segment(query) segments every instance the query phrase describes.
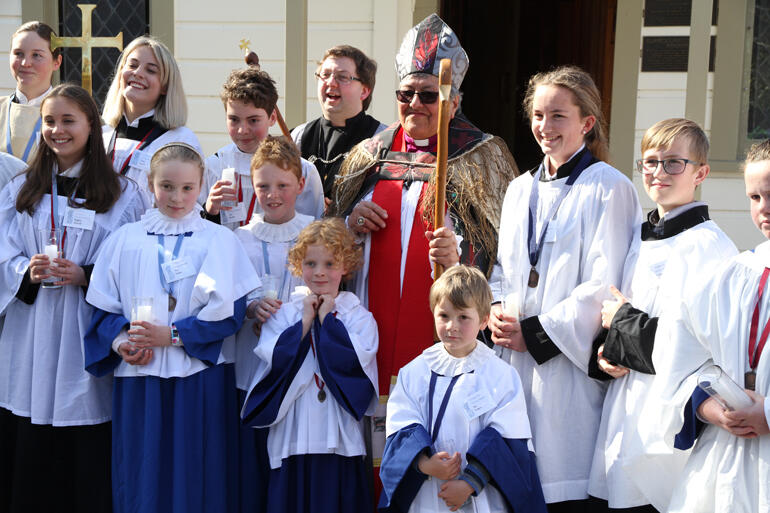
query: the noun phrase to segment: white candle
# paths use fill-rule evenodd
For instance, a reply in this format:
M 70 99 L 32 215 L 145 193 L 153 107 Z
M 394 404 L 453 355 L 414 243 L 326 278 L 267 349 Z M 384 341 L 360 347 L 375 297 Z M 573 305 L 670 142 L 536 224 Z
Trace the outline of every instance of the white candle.
M 264 290 L 263 297 L 263 298 L 268 299 L 277 299 L 278 297 L 278 292 L 275 290 Z
M 136 318 L 133 320 L 135 321 L 153 322 L 153 318 L 152 305 L 140 305 L 136 307 Z
M 52 266 L 53 264 L 53 260 L 54 258 L 58 258 L 58 246 L 55 244 L 48 244 L 50 245 L 45 245 L 44 250 L 44 254 L 48 257 L 51 262 Z
M 222 170 L 222 180 L 229 181 L 233 187 L 236 183 L 236 172 L 234 168 L 226 168 Z
M 518 318 L 520 314 L 520 303 L 519 296 L 518 292 L 513 292 L 506 294 L 503 300 L 503 308 L 506 315 Z

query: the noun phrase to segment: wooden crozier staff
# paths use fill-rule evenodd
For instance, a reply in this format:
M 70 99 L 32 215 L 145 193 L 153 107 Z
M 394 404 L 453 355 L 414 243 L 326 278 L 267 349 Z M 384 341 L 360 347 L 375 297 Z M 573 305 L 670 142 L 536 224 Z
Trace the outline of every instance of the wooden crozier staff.
M 241 47 L 244 51 L 244 60 L 247 65 L 256 67 L 257 69 L 261 69 L 258 56 L 255 52 L 250 50 L 248 46 L 248 40 L 241 40 Z M 292 140 L 290 132 L 280 111 L 276 104 L 275 109 L 277 121 L 281 130 L 282 134 L 290 140 Z
M 448 147 L 448 138 L 450 115 L 451 73 L 451 59 L 442 59 L 440 63 L 439 82 L 439 90 L 440 106 L 438 118 L 437 152 L 436 173 L 434 223 L 433 231 L 444 226 L 447 171 Z M 434 267 L 434 281 L 440 277 L 443 272 L 443 266 L 437 263 Z

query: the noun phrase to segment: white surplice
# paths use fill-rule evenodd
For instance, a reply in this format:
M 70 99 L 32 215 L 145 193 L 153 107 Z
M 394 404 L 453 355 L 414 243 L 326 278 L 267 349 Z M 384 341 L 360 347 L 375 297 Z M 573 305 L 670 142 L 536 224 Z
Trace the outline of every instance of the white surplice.
M 642 467 L 671 452 L 676 434 L 681 430 L 684 420 L 684 408 L 697 384 L 697 373 L 703 367 L 712 363 L 719 365 L 736 383 L 743 385 L 744 373 L 748 371 L 748 345 L 751 320 L 757 298 L 758 284 L 765 266 L 770 266 L 770 242 L 763 242 L 755 250 L 741 253 L 710 275 L 700 275 L 705 283 L 695 290 L 688 290 L 676 309 L 660 318 L 653 355 L 656 376 L 649 394 L 659 399 L 654 403 L 648 400 L 643 409 L 636 439 L 629 456 L 631 469 Z M 692 513 L 709 512 L 754 513 L 770 511 L 770 435 L 749 439 L 737 437 L 714 425 L 706 425 L 696 441 L 691 454 L 675 486 L 667 511 Z M 766 397 L 770 392 L 770 357 L 764 353 L 757 368 L 756 393 Z M 770 298 L 765 291 L 760 309 L 759 322 L 760 331 L 770 316 Z M 666 496 L 654 498 L 653 503 L 664 509 Z M 770 419 L 770 401 L 764 400 L 765 417 Z M 670 488 L 672 483 L 658 483 L 658 489 Z M 667 475 L 654 476 L 662 482 Z
M 263 213 L 257 213 L 248 225 L 238 228 L 234 232 L 240 241 L 256 272 L 262 277 L 270 270 L 270 274 L 279 276 L 281 280 L 278 291 L 278 300 L 287 303 L 293 290 L 304 283 L 300 277 L 294 276 L 288 268 L 288 252 L 295 243 L 300 231 L 315 220 L 311 216 L 298 213 L 288 222 L 281 224 L 265 223 Z M 236 336 L 237 356 L 235 364 L 236 383 L 239 389 L 247 390 L 253 379 L 259 361 L 254 353 L 258 338 L 254 331 L 255 319 L 245 319 L 243 325 Z M 263 295 L 263 287 L 259 286 L 249 297 L 249 302 L 260 299 Z M 268 266 L 265 266 L 264 257 L 265 249 L 268 256 Z
M 444 416 L 434 445 L 435 451 L 458 452 L 462 455 L 462 468 L 467 464 L 466 453 L 480 432 L 489 427 L 493 428 L 505 439 L 530 439 L 531 434 L 521 382 L 515 370 L 498 358 L 493 350 L 478 341 L 476 348 L 465 358 L 455 358 L 448 353 L 442 343 L 434 344 L 400 370 L 396 384 L 388 400 L 386 430 L 387 437 L 413 424 L 420 424 L 427 430 L 429 425 L 434 426 L 440 405 L 453 377 L 459 375 L 448 401 Z M 448 511 L 447 505 L 437 495 L 445 481 L 432 478 L 423 482 L 409 509 L 409 513 Z M 461 510 L 478 513 L 489 513 L 507 511 L 506 501 L 492 484 L 484 487 L 478 496 L 470 498 L 470 505 Z M 489 408 L 470 421 L 464 407 L 470 397 L 486 397 Z M 429 420 L 429 387 L 432 371 L 438 374 L 433 399 L 433 418 Z
M 149 209 L 139 221 L 122 227 L 105 244 L 93 272 L 87 298 L 88 302 L 102 310 L 131 318 L 131 300 L 135 297 L 153 297 L 153 323 L 169 326 L 176 321 L 194 316 L 203 321 L 220 321 L 234 315 L 234 302 L 259 287 L 259 280 L 239 241 L 230 230 L 200 218 L 200 206 L 195 209 L 181 219 L 174 219 L 164 215 L 157 209 Z M 209 367 L 206 363 L 188 354 L 183 347 L 166 346 L 153 348 L 153 357 L 148 364 L 140 366 L 131 365 L 122 360 L 114 372 L 115 377 L 157 376 L 161 378 L 190 376 Z M 177 304 L 172 312 L 168 311 L 169 297 L 161 282 L 159 263 L 159 240 L 155 234 L 164 234 L 164 260 L 169 263 L 178 237 L 187 232 L 193 232 L 184 238 L 177 258 L 189 260 L 195 273 L 170 284 Z M 224 340 L 217 364 L 235 362 L 235 336 L 229 336 Z
M 91 322 L 93 308 L 85 302 L 83 290 L 78 286 L 65 286 L 58 289 L 40 288 L 33 304 L 29 305 L 15 297 L 33 255 L 42 253 L 39 231 L 51 227 L 51 194 L 44 194 L 32 215 L 17 212 L 15 206 L 16 198 L 26 176 L 17 176 L 0 192 L 0 313 L 6 316 L 0 340 L 0 405 L 19 416 L 30 417 L 32 423 L 65 426 L 97 424 L 111 420 L 112 377 L 96 378 L 84 370 L 82 340 Z M 93 227 L 88 229 L 68 227 L 64 247 L 64 257 L 80 266 L 94 263 L 107 237 L 124 224 L 137 220 L 144 209 L 144 201 L 136 185 L 126 180 L 120 180 L 123 191 L 116 203 L 104 214 L 95 214 Z M 61 226 L 67 207 L 67 197 L 58 196 L 58 215 L 57 226 Z M 74 177 L 72 168 L 61 174 Z
M 593 358 L 592 343 L 600 329 L 601 301 L 610 298 L 609 285 L 620 283 L 625 260 L 634 239 L 639 238 L 641 211 L 636 191 L 629 179 L 606 163 L 596 162 L 585 169 L 563 201 L 544 235 L 543 247 L 537 267 L 540 282 L 536 288 L 527 287 L 527 280 L 530 269 L 527 245 L 528 223 L 528 206 L 534 174 L 526 173 L 513 180 L 507 190 L 502 210 L 497 262 L 490 283 L 496 300 L 501 300 L 504 278 L 514 281 L 514 286 L 521 298 L 521 318 L 537 316 L 545 331 L 561 352 L 540 366 L 527 351 L 523 353 L 497 347 L 497 352 L 518 371 L 523 384 L 543 491 L 547 503 L 587 499 L 588 480 L 606 385 L 587 376 L 589 358 Z M 568 178 L 538 182 L 539 200 L 536 215 L 535 232 L 539 234 L 545 217 Z
M 135 149 L 125 175 L 137 183 L 144 194 L 148 207 L 154 205 L 154 195 L 149 191 L 148 180 L 151 158 L 160 147 L 173 142 L 180 142 L 190 145 L 203 155 L 201 147 L 197 137 L 189 128 L 182 126 L 165 132 L 142 150 L 136 149 L 140 142 L 132 139 L 118 137 L 115 141 L 113 165 L 116 171 L 120 170 L 132 151 Z M 102 132 L 105 149 L 108 149 L 115 130 L 113 126 L 103 125 Z M 132 125 L 137 126 L 140 119 L 154 115 L 154 109 L 133 121 Z
M 644 493 L 651 485 L 662 484 L 671 490 L 689 455 L 689 451 L 672 450 L 669 457 L 651 473 L 647 471 L 624 469 L 628 447 L 636 433 L 644 403 L 649 400 L 652 408 L 656 408 L 659 400 L 655 395 L 650 395 L 649 391 L 655 376 L 631 370 L 626 376 L 610 381 L 604 403 L 589 487 L 590 495 L 608 500 L 610 508 L 628 508 L 650 504 L 656 493 L 650 492 L 652 498 L 647 498 Z M 624 279 L 629 283 L 624 289 L 632 305 L 652 317 L 660 317 L 677 309 L 686 291 L 696 288 L 720 265 L 738 253 L 728 236 L 710 219 L 673 236 L 659 240 L 642 241 L 634 253 L 636 263 Z M 656 343 L 667 344 L 667 340 L 656 337 Z M 660 509 L 662 504 L 652 504 Z M 671 219 L 667 214 L 664 221 Z
M 328 391 L 326 401 L 318 401 L 318 390 L 314 377 L 320 371 L 312 350 L 308 352 L 285 394 L 276 417 L 268 426 L 256 426 L 270 428 L 267 445 L 271 469 L 280 468 L 282 460 L 293 455 L 324 454 L 335 454 L 348 457 L 364 455 L 366 451 L 362 422 L 358 421 L 340 405 Z M 376 355 L 378 343 L 377 326 L 371 313 L 364 308 L 353 293 L 341 291 L 335 299 L 336 318 L 344 325 L 361 367 L 373 386 L 372 400 L 366 412 L 369 416 L 373 412 L 377 397 L 377 378 Z M 303 299 L 310 291 L 305 287 L 298 287 L 292 295 L 291 301 L 282 305 L 278 312 L 263 325 L 260 340 L 254 351 L 260 361 L 251 389 L 271 372 L 275 344 L 283 332 L 302 320 Z

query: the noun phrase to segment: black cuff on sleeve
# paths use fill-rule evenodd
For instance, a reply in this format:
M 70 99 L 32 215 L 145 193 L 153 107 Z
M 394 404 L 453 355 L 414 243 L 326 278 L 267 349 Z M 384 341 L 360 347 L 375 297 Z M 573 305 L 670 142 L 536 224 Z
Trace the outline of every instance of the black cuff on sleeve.
M 31 283 L 31 277 L 29 267 L 25 273 L 21 284 L 16 294 L 18 299 L 26 304 L 31 305 L 34 303 L 40 288 L 40 283 Z
M 652 358 L 655 336 L 657 329 L 658 317 L 651 317 L 646 313 L 633 307 L 629 302 L 619 308 L 614 317 L 606 338 L 603 354 L 608 360 L 628 368 L 647 374 L 655 374 Z
M 81 287 L 85 296 L 87 293 L 89 284 L 90 284 L 92 272 L 93 272 L 94 264 L 89 264 L 81 266 L 84 272 L 86 284 Z
M 560 355 L 561 351 L 550 338 L 541 324 L 538 317 L 534 316 L 521 321 L 520 324 L 526 345 L 529 352 L 538 364 L 543 364 L 554 357 Z
M 592 345 L 591 357 L 589 358 L 588 365 L 588 376 L 595 379 L 603 381 L 613 380 L 612 376 L 606 373 L 599 367 L 597 358 L 598 348 L 605 343 L 608 331 L 607 329 L 602 328 Z
M 204 206 L 204 208 L 201 212 L 201 217 L 216 224 L 221 224 L 220 214 L 215 214 L 217 215 L 210 214 L 206 211 Z

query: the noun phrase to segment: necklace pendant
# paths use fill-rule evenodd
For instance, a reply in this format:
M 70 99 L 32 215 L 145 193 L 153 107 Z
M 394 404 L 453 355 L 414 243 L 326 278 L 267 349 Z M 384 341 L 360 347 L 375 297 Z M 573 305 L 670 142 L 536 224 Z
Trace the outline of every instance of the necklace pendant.
M 317 395 L 319 402 L 324 402 L 326 398 L 326 393 L 324 389 L 320 389 Z
M 756 374 L 754 371 L 750 371 L 746 373 L 745 374 L 745 388 L 753 391 L 755 390 Z
M 173 295 L 169 294 L 168 299 L 168 311 L 172 313 L 175 309 L 177 302 L 176 298 Z
M 528 282 L 527 284 L 529 288 L 536 288 L 538 284 L 539 280 L 539 275 L 534 266 L 533 266 L 530 271 L 529 273 Z

